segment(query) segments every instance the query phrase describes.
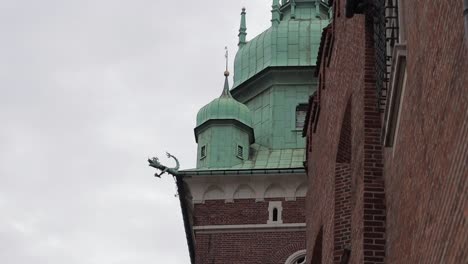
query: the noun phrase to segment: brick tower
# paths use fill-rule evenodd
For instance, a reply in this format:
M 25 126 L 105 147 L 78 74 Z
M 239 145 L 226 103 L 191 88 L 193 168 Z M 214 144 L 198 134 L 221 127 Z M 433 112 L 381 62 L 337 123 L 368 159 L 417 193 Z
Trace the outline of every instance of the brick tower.
M 320 0 L 298 0 L 284 1 L 274 0 L 272 7 L 272 26 L 250 41 L 246 41 L 246 11 L 242 9 L 238 49 L 234 64 L 234 83 L 231 91 L 228 82 L 229 71 L 225 71 L 225 80 L 221 95 L 198 111 L 194 137 L 198 145 L 196 169 L 179 171 L 178 185 L 186 232 L 192 263 L 279 263 L 305 263 L 305 198 L 307 190 L 307 179 L 303 164 L 305 157 L 305 139 L 301 136 L 309 96 L 316 90 L 315 67 L 322 29 L 328 24 L 328 7 Z

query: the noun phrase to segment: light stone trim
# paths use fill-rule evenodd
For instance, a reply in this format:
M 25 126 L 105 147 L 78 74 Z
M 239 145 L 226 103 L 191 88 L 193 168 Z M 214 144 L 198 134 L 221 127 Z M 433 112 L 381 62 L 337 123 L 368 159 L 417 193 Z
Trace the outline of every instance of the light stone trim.
M 184 177 L 184 181 L 186 182 L 192 196 L 192 203 L 195 204 L 203 203 L 208 200 L 223 200 L 227 203 L 234 202 L 235 199 L 255 199 L 257 202 L 266 200 L 265 194 L 270 198 L 283 198 L 287 201 L 294 201 L 297 197 L 306 197 L 306 192 L 303 191 L 304 186 L 307 186 L 307 177 L 305 173 L 303 174 L 281 174 L 259 175 L 217 175 Z M 272 188 L 278 190 L 272 192 Z M 246 191 L 247 189 L 252 191 Z
M 282 218 L 282 210 L 283 210 L 281 201 L 270 201 L 268 210 L 269 212 L 269 219 L 267 220 L 267 224 L 272 224 L 279 223 L 279 224 L 283 223 Z M 273 221 L 273 209 L 277 208 L 277 221 Z
M 254 224 L 232 225 L 217 225 L 195 226 L 193 228 L 194 232 L 199 233 L 234 233 L 257 232 L 272 232 L 295 231 L 305 231 L 306 227 L 306 223 L 288 223 L 284 224 L 276 223 L 274 224 Z

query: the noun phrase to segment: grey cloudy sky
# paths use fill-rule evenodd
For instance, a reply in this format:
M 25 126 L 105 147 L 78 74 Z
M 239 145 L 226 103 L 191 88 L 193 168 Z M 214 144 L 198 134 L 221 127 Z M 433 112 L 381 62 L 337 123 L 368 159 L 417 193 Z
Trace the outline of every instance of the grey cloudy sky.
M 233 59 L 236 49 L 240 7 L 247 6 L 248 39 L 269 26 L 271 0 L 208 0 L 204 1 L 106 0 L 0 0 L 0 264 L 32 263 L 37 264 L 88 264 L 189 263 L 188 254 L 181 215 L 173 179 L 167 176 L 160 179 L 152 177 L 154 170 L 147 166 L 146 157 L 156 155 L 166 162 L 164 151 L 168 150 L 180 159 L 182 168 L 194 168 L 196 149 L 193 132 L 197 110 L 221 93 L 223 81 L 224 61 L 224 46 L 229 45 Z

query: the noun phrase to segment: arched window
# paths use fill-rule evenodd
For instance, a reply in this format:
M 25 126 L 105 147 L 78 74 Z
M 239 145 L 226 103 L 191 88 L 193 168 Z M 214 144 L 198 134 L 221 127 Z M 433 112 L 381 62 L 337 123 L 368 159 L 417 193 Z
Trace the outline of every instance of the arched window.
M 286 264 L 305 264 L 306 262 L 306 250 L 304 249 L 305 250 L 300 250 L 294 253 L 290 256 L 288 258 L 285 263 Z
M 269 217 L 268 218 L 267 224 L 281 224 L 283 223 L 282 216 L 282 202 L 280 201 L 271 201 L 269 202 L 268 213 Z
M 272 220 L 275 222 L 279 221 L 278 220 L 278 210 L 277 208 L 273 208 L 273 210 L 272 215 L 273 213 Z
M 295 264 L 304 264 L 306 263 L 305 258 L 306 260 L 306 256 L 302 256 L 298 258 L 294 263 Z

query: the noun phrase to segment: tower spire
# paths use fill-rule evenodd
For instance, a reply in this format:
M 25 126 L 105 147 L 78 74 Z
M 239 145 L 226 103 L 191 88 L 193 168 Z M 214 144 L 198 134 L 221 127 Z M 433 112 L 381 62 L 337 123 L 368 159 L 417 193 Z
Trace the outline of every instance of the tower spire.
M 238 46 L 241 47 L 246 44 L 246 34 L 247 36 L 246 29 L 247 31 L 246 22 L 246 16 L 245 7 L 242 8 L 241 16 L 241 20 L 240 24 L 239 33 L 238 35 L 239 39 Z
M 225 50 L 225 54 L 226 68 L 224 73 L 225 79 L 223 91 L 220 97 L 232 97 L 231 93 L 230 95 L 228 79 L 229 74 L 228 67 L 228 55 L 229 55 L 228 51 L 228 47 L 226 45 Z
M 273 26 L 278 26 L 280 21 L 280 7 L 279 0 L 273 0 L 272 11 L 272 17 L 271 21 Z

